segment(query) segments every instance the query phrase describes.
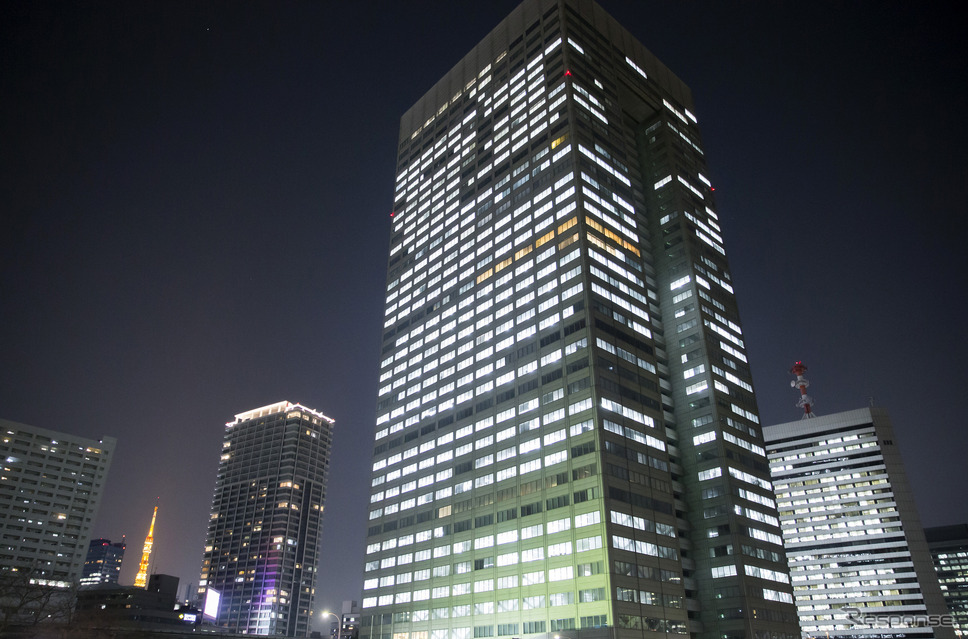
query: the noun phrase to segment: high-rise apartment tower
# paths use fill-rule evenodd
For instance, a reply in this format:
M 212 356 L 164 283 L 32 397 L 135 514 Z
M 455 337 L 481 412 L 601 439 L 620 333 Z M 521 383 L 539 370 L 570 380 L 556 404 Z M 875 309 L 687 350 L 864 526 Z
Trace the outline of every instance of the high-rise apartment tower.
M 0 531 L 3 540 L 0 544 L 0 577 L 8 577 L 13 573 L 29 573 L 31 581 L 65 588 L 78 582 L 82 574 L 93 527 L 116 443 L 113 437 L 103 437 L 96 440 L 0 419 Z
M 360 636 L 372 639 L 466 639 L 485 637 L 644 637 L 669 633 L 715 639 L 800 637 L 733 287 L 689 89 L 602 9 L 590 0 L 530 0 L 519 6 L 402 117 L 391 235 Z
M 334 421 L 316 410 L 288 402 L 281 402 L 235 415 L 236 419 L 226 425 L 199 585 L 199 595 L 204 596 L 209 588 L 221 594 L 216 624 L 237 633 L 308 637 L 320 552 L 320 536 Z

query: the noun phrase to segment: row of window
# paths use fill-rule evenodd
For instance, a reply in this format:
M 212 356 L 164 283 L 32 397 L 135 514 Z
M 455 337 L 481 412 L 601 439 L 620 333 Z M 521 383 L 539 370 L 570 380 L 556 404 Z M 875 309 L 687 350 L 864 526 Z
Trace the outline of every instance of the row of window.
M 545 571 L 541 570 L 518 575 L 514 575 L 468 582 L 413 591 L 401 592 L 370 597 L 369 601 L 371 606 L 420 601 L 431 597 L 435 598 L 491 591 L 496 587 L 501 589 L 545 583 Z M 494 557 L 475 559 L 474 570 L 488 567 L 513 565 L 544 560 L 546 551 L 548 558 L 570 555 L 573 551 L 572 542 L 568 541 L 521 551 L 514 551 L 498 555 L 495 562 Z M 430 568 L 367 579 L 364 583 L 364 590 L 397 586 L 419 581 L 444 578 L 451 574 L 451 563 Z M 614 548 L 642 555 L 674 560 L 678 560 L 678 551 L 674 548 L 639 540 L 613 535 L 612 544 Z M 574 553 L 602 548 L 602 541 L 600 535 L 575 540 Z M 430 559 L 432 553 L 428 550 L 381 560 L 379 568 L 389 568 L 394 566 L 399 558 L 422 560 Z M 551 582 L 575 578 L 573 566 L 547 569 L 547 580 Z M 747 574 L 781 581 L 784 575 L 763 569 L 747 567 Z M 473 569 L 470 560 L 453 564 L 454 575 L 468 573 Z M 463 551 L 470 550 L 471 542 L 458 542 Z M 437 547 L 433 556 L 438 558 L 438 551 L 447 550 L 445 557 L 450 551 L 445 547 Z M 722 567 L 720 576 L 728 575 L 728 567 Z M 509 535 L 517 536 L 517 531 L 507 531 Z M 370 562 L 373 566 L 377 568 L 377 562 Z M 476 541 L 473 548 L 478 548 Z
M 482 313 L 477 323 L 467 324 L 454 334 L 446 335 L 473 318 L 473 312 L 469 312 L 457 319 L 446 321 L 441 327 L 406 345 L 398 345 L 393 361 L 405 358 L 408 353 L 428 358 L 439 351 L 444 351 L 437 361 L 445 363 L 475 348 L 479 357 L 474 358 L 479 362 L 517 342 L 527 342 L 540 330 L 545 330 L 561 319 L 559 313 L 544 317 L 539 321 L 535 320 L 536 315 L 581 292 L 583 287 L 580 282 L 560 294 L 545 299 L 538 307 L 526 310 L 496 326 L 491 330 L 483 330 L 511 313 L 515 307 L 515 303 L 510 303 L 491 314 Z M 399 401 L 417 394 L 443 381 L 449 376 L 462 369 L 453 366 L 438 373 L 421 377 L 419 369 L 407 376 L 401 376 L 380 388 L 379 395 L 384 396 L 410 381 L 416 382 L 405 390 L 394 393 L 389 399 L 393 401 Z M 513 294 L 509 288 L 506 293 L 484 303 L 481 310 L 487 312 L 495 302 L 499 304 Z M 499 340 L 496 346 L 489 349 L 486 345 L 497 337 L 512 330 L 516 325 L 519 331 Z M 557 277 L 552 279 L 542 287 L 542 294 L 553 291 L 560 281 Z M 562 285 L 581 273 L 576 268 L 563 275 L 560 280 Z M 457 309 L 453 307 L 440 316 L 445 320 L 455 314 Z M 489 372 L 479 369 L 470 380 L 482 377 Z M 432 390 L 444 393 L 454 389 L 445 385 Z M 444 350 L 466 338 L 472 338 L 449 350 Z M 463 368 L 467 367 L 474 361 L 462 360 Z M 502 365 L 501 361 L 490 364 L 491 368 Z M 384 421 L 390 418 L 381 416 Z M 430 327 L 436 327 L 436 321 Z
M 378 561 L 368 561 L 365 567 L 366 571 L 391 568 L 397 565 L 404 565 L 429 559 L 461 554 L 470 550 L 498 546 L 571 530 L 573 522 L 575 529 L 600 523 L 600 514 L 598 510 L 547 522 L 547 524 L 537 524 L 496 534 L 486 535 L 477 538 L 439 546 L 432 549 L 423 549 L 412 553 L 408 552 L 394 557 L 388 557 Z M 444 537 L 449 533 L 449 529 L 441 526 L 432 529 L 428 529 L 379 542 L 372 543 L 367 546 L 367 554 L 400 548 L 413 544 L 419 544 Z
M 524 455 L 566 441 L 566 429 L 562 428 L 520 443 L 438 472 L 432 472 L 421 477 L 388 489 L 375 491 L 371 496 L 371 503 L 378 503 L 439 482 L 446 482 L 461 474 L 464 464 L 468 471 L 487 467 L 494 463 Z M 459 481 L 451 485 L 372 510 L 369 519 L 374 519 L 427 504 L 494 483 L 503 481 L 563 462 L 568 458 L 568 451 L 561 450 L 484 475 L 479 474 L 472 480 Z M 529 430 L 553 424 L 565 418 L 565 408 L 560 408 L 520 424 L 483 437 L 452 450 L 446 451 L 377 477 L 372 482 L 375 487 L 386 481 L 395 481 L 419 470 L 449 462 L 476 449 L 487 447 Z M 663 441 L 630 427 L 623 427 L 605 418 L 604 425 L 607 430 L 662 451 L 666 449 Z M 613 400 L 602 398 L 601 407 L 653 428 L 653 420 L 642 413 Z M 468 425 L 457 431 L 457 439 L 502 421 L 500 413 L 496 418 L 487 418 L 474 425 Z M 411 449 L 413 455 L 432 450 L 439 444 L 448 444 L 454 440 L 454 433 L 449 433 L 435 440 L 431 440 Z M 575 437 L 594 428 L 593 420 L 586 420 L 568 427 L 567 436 Z M 571 404 L 567 410 L 570 416 L 592 409 L 591 398 L 587 398 Z M 398 453 L 374 464 L 374 471 L 406 459 L 407 453 Z M 518 408 L 519 414 L 537 407 L 539 401 L 535 399 Z M 546 398 L 553 400 L 561 396 L 561 388 L 546 394 Z M 573 457 L 583 454 L 579 446 L 571 451 Z M 514 412 L 513 408 L 506 412 L 509 418 Z
M 471 336 L 477 330 L 481 340 L 494 339 L 494 332 L 484 330 L 495 321 L 532 302 L 536 297 L 533 292 L 521 296 L 496 311 L 480 316 L 475 324 L 470 324 L 456 334 L 440 339 L 445 333 L 455 329 L 457 324 L 471 320 L 474 315 L 466 313 L 456 320 L 447 321 L 461 306 L 452 306 L 426 323 L 425 327 L 433 329 L 440 321 L 444 322 L 441 328 L 434 330 L 422 339 L 384 360 L 381 382 L 386 382 L 396 376 L 389 389 L 385 386 L 381 389 L 382 393 L 423 377 L 429 379 L 443 379 L 495 355 L 495 347 L 482 347 L 477 338 L 467 342 L 466 347 L 477 346 L 477 353 L 469 355 L 458 363 L 437 373 L 436 368 L 457 358 L 458 349 L 457 345 L 437 357 L 438 350 L 455 344 L 458 339 Z M 533 319 L 538 312 L 530 309 L 519 312 L 519 331 L 500 341 L 498 350 L 506 349 L 516 341 L 527 341 L 540 330 L 546 330 L 574 312 L 572 307 L 568 307 L 562 312 L 553 312 L 538 320 Z M 378 417 L 378 426 L 399 418 L 406 412 L 414 410 L 417 406 L 399 407 Z M 402 422 L 397 423 L 377 433 L 377 440 L 404 427 Z M 513 326 L 509 319 L 494 328 L 499 334 L 510 331 Z M 582 292 L 581 283 L 562 292 L 564 296 L 571 297 Z M 555 295 L 544 302 L 544 311 L 564 300 Z M 563 267 L 577 256 L 577 251 L 557 261 L 558 267 Z M 482 372 L 479 364 L 475 377 L 484 376 L 495 369 L 492 361 L 490 371 Z M 580 275 L 578 271 L 574 269 L 566 274 L 570 278 Z M 484 304 L 486 311 L 493 302 L 488 301 Z

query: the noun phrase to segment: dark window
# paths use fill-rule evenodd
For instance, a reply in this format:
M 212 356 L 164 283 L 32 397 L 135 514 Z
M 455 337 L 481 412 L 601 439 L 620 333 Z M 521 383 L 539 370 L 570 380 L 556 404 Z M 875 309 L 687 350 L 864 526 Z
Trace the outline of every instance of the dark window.
M 568 476 L 567 472 L 562 472 L 553 475 L 549 475 L 549 476 L 545 478 L 545 484 L 547 488 L 550 488 L 566 484 L 568 480 Z
M 561 339 L 560 331 L 555 331 L 555 332 L 545 336 L 540 339 L 540 347 L 544 347 L 556 342 Z
M 577 480 L 585 478 L 592 476 L 596 474 L 596 466 L 593 464 L 589 465 L 576 468 L 572 471 L 572 479 Z
M 592 442 L 587 442 L 571 448 L 571 457 L 574 458 L 596 451 L 595 442 L 591 441 Z
M 546 374 L 541 377 L 541 384 L 547 384 L 561 378 L 563 374 L 560 368 L 550 373 Z
M 580 320 L 569 325 L 564 328 L 564 335 L 567 336 L 586 327 L 586 321 L 584 318 Z
M 567 364 L 566 370 L 568 374 L 571 374 L 578 371 L 588 367 L 589 363 L 587 357 L 580 360 Z
M 518 393 L 523 394 L 535 389 L 538 387 L 538 380 L 534 379 L 518 386 Z
M 514 398 L 515 396 L 515 391 L 513 388 L 509 390 L 496 395 L 496 402 L 499 404 Z
M 568 506 L 570 502 L 569 495 L 562 495 L 556 497 L 550 498 L 546 500 L 546 504 L 547 510 L 551 510 L 562 507 Z

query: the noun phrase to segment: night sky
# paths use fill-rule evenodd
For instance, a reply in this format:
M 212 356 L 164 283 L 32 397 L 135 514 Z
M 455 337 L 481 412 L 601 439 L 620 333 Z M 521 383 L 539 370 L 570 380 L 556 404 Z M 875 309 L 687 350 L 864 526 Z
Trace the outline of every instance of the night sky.
M 109 435 L 119 439 L 94 535 L 129 539 L 122 583 L 132 583 L 156 496 L 160 497 L 153 568 L 196 585 L 224 425 L 239 412 L 283 400 L 303 403 L 337 419 L 326 514 L 319 610 L 360 596 L 390 214 L 399 117 L 517 4 L 514 0 L 484 2 L 246 2 L 2 3 L 0 19 L 0 417 L 89 437 Z M 944 3 L 603 1 L 603 5 L 692 89 L 730 259 L 764 425 L 799 418 L 788 370 L 796 359 L 805 360 L 818 414 L 876 405 L 889 409 L 924 525 L 968 522 L 966 453 L 968 172 L 968 58 L 962 20 L 943 12 Z

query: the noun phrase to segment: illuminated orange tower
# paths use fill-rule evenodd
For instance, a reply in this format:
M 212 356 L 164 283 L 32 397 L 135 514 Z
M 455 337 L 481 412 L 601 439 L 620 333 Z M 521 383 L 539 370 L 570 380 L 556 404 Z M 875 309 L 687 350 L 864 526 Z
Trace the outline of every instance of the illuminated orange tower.
M 158 508 L 156 504 L 153 514 L 150 527 L 144 543 L 143 552 L 134 586 L 144 588 L 147 586 L 147 576 L 149 564 L 149 559 L 153 544 L 153 530 Z

